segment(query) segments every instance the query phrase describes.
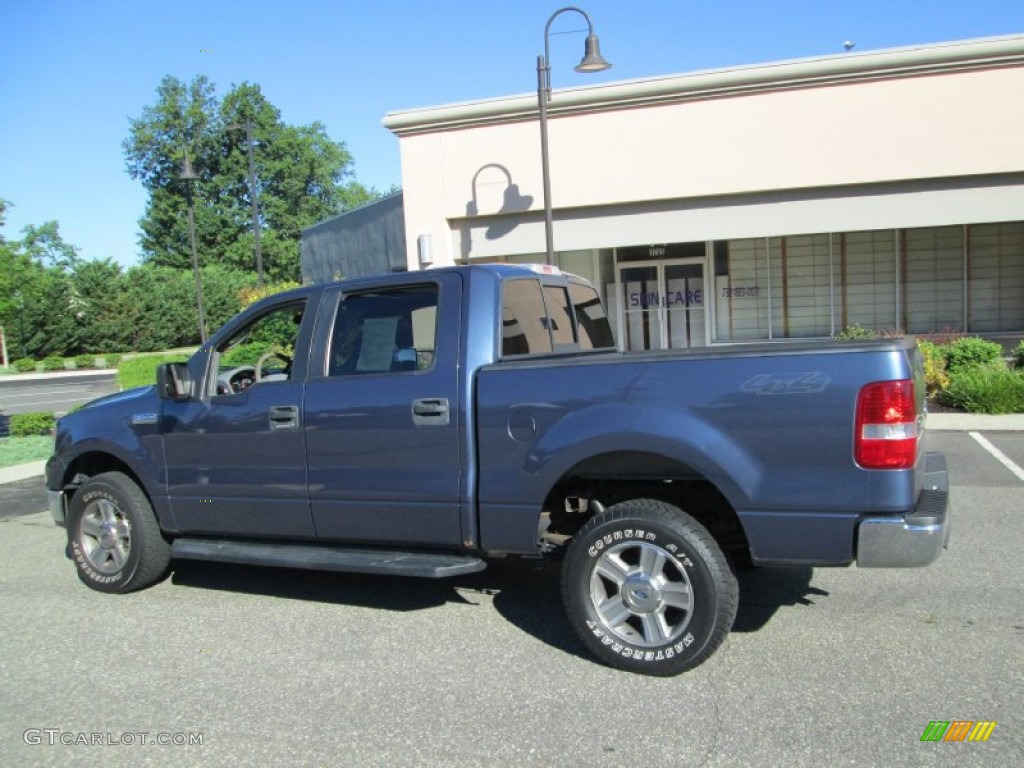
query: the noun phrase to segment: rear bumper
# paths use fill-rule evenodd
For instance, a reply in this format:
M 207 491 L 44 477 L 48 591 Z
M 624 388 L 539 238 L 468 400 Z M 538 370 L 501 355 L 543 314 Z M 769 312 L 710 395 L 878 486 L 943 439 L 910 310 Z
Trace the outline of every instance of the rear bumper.
M 948 512 L 948 476 L 944 453 L 928 453 L 925 457 L 925 470 L 922 488 L 913 512 L 905 515 L 868 517 L 861 520 L 857 529 L 857 565 L 861 567 L 920 567 L 929 565 L 936 560 L 943 549 L 948 547 L 950 531 L 950 518 Z

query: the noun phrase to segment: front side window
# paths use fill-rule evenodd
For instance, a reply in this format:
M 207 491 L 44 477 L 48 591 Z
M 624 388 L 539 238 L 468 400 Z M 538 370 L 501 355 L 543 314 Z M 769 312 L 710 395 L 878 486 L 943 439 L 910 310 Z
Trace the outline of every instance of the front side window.
M 216 380 L 216 394 L 221 395 L 239 394 L 253 385 L 266 382 L 285 381 L 291 378 L 295 346 L 305 308 L 305 301 L 279 307 L 258 317 L 237 332 L 216 350 L 217 371 Z
M 328 376 L 341 376 L 391 372 L 411 372 L 427 370 L 433 367 L 436 343 L 438 288 L 434 285 L 351 295 L 343 298 L 337 312 L 332 333 L 329 355 Z

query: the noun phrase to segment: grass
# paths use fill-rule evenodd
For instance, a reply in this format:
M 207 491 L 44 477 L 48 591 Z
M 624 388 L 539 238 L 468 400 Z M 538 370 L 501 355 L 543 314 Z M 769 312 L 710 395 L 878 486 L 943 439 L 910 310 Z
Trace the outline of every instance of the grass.
M 34 436 L 36 437 L 0 438 L 0 468 L 47 459 L 52 454 L 53 438 L 49 436 Z
M 121 360 L 118 370 L 118 380 L 122 389 L 127 389 L 155 384 L 156 380 L 155 372 L 158 365 L 167 362 L 182 362 L 188 359 L 188 353 L 159 353 L 151 355 L 139 356 Z

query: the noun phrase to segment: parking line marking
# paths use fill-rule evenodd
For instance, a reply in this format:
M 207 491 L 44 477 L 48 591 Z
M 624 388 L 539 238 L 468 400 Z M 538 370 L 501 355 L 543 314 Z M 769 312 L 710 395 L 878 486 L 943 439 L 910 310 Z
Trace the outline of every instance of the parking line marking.
M 989 453 L 1019 479 L 1024 483 L 1024 470 L 992 444 L 982 435 L 977 432 L 969 432 L 970 436 Z

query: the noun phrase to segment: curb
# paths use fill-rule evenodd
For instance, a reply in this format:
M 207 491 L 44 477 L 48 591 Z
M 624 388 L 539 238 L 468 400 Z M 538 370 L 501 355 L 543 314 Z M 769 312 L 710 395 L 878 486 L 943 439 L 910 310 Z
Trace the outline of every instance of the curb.
M 1024 432 L 1024 414 L 992 415 L 960 413 L 929 413 L 926 422 L 926 428 L 930 431 L 961 431 L 1000 432 L 1015 431 Z
M 46 461 L 38 461 L 29 463 L 2 468 L 0 468 L 0 484 L 11 483 L 33 478 L 44 476 Z

